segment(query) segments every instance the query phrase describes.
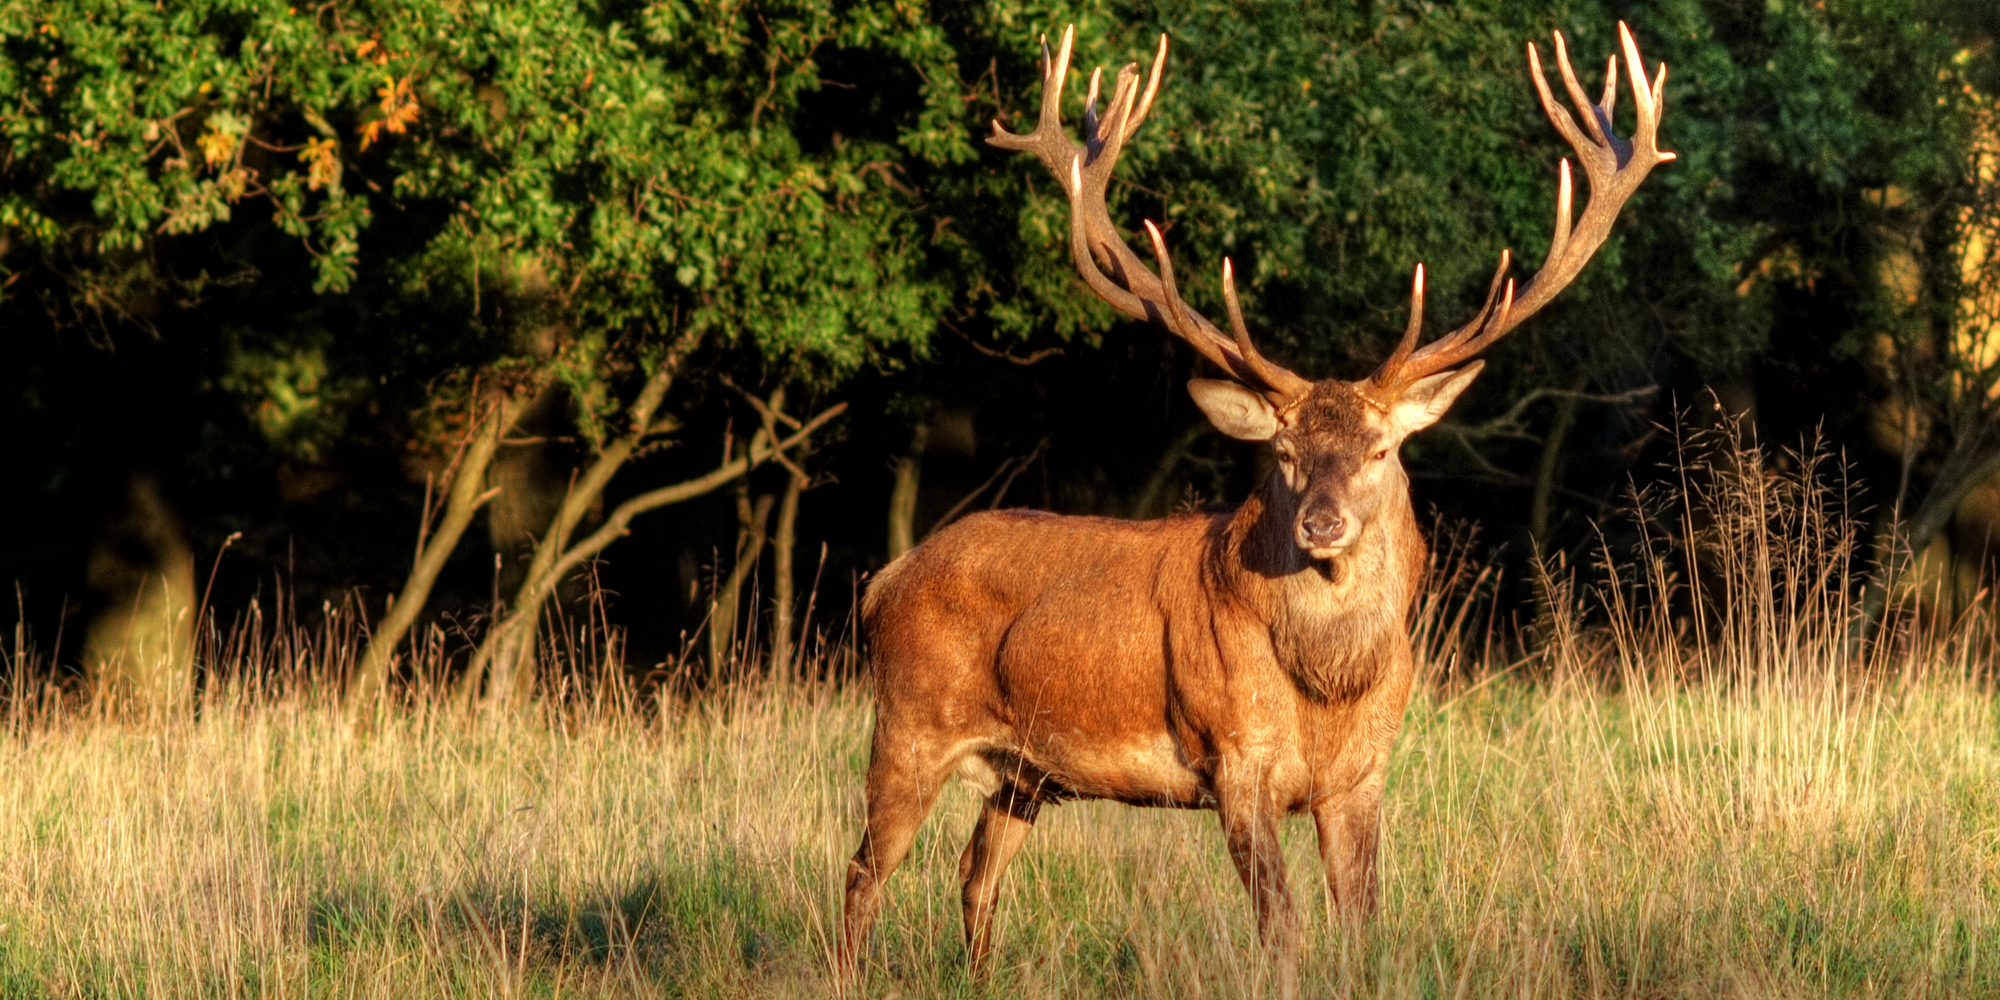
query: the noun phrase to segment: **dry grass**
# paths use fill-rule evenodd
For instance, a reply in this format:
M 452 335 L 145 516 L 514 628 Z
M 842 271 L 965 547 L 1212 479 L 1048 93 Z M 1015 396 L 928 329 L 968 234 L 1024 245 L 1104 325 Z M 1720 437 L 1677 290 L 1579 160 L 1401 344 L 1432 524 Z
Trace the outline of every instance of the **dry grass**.
M 1992 633 L 1977 621 L 1856 646 L 1845 588 L 1826 586 L 1827 560 L 1851 556 L 1852 525 L 1825 507 L 1807 465 L 1791 479 L 1750 475 L 1692 508 L 1661 506 L 1677 537 L 1587 594 L 1597 626 L 1579 625 L 1568 585 L 1553 585 L 1543 654 L 1512 672 L 1461 671 L 1420 691 L 1410 709 L 1386 795 L 1383 913 L 1368 930 L 1349 936 L 1325 920 L 1307 823 L 1285 827 L 1294 881 L 1308 907 L 1307 996 L 1971 996 L 2000 995 L 2000 700 L 1991 689 Z M 869 713 L 864 690 L 750 682 L 658 713 L 542 707 L 502 721 L 469 721 L 439 709 L 386 709 L 358 728 L 316 698 L 213 691 L 194 719 L 136 724 L 78 713 L 20 719 L 0 737 L 0 996 L 822 996 L 834 991 L 826 959 L 845 859 L 856 842 Z M 954 861 L 974 815 L 969 792 L 950 792 L 893 882 L 863 993 L 876 996 L 1246 996 L 1267 986 L 1245 901 L 1211 815 L 1089 804 L 1049 809 L 1005 882 L 995 977 L 972 983 L 962 974 Z M 1426 612 L 1432 647 L 1462 648 L 1466 620 L 1446 602 Z M 1676 577 L 1711 577 L 1698 598 Z
M 843 863 L 855 840 L 868 711 L 856 692 L 743 687 L 719 704 L 649 725 L 623 715 L 465 724 L 436 714 L 394 714 L 358 737 L 330 710 L 296 702 L 213 704 L 196 723 L 31 725 L 0 747 L 0 995 L 820 995 L 829 989 L 825 954 Z M 1469 996 L 1968 995 L 2000 989 L 1995 873 L 2000 860 L 2000 707 L 1986 690 L 1936 681 L 1840 697 L 1673 685 L 1606 692 L 1579 681 L 1533 684 L 1502 679 L 1451 698 L 1423 695 L 1412 708 L 1388 794 L 1383 917 L 1367 934 L 1347 941 L 1320 919 L 1308 823 L 1288 825 L 1293 872 L 1314 912 L 1309 980 L 1347 994 Z M 1211 816 L 1084 804 L 1050 811 L 1007 881 L 995 995 L 1243 995 L 1261 973 L 1247 911 Z M 892 889 L 868 992 L 931 996 L 983 993 L 960 975 L 954 856 L 973 818 L 969 793 L 950 794 Z

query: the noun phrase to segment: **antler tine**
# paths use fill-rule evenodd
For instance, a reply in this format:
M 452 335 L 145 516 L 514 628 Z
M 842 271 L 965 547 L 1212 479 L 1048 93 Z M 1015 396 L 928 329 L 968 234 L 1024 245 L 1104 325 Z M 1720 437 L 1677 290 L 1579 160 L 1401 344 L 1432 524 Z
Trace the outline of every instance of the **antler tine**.
M 1547 117 L 1572 148 L 1592 188 L 1581 217 L 1572 224 L 1573 182 L 1567 157 L 1560 161 L 1556 211 L 1549 254 L 1541 270 L 1516 291 L 1513 281 L 1507 281 L 1497 312 L 1492 309 L 1509 261 L 1505 253 L 1484 306 L 1472 321 L 1407 356 L 1400 347 L 1370 380 L 1380 391 L 1398 391 L 1419 379 L 1457 365 L 1473 357 L 1533 315 L 1570 284 L 1609 235 L 1619 211 L 1653 167 L 1675 157 L 1657 148 L 1657 126 L 1662 113 L 1665 66 L 1650 81 L 1628 26 L 1619 23 L 1619 36 L 1636 110 L 1636 126 L 1630 142 L 1615 135 L 1611 114 L 1616 102 L 1617 56 L 1608 59 L 1605 95 L 1596 103 L 1589 102 L 1569 61 L 1562 33 L 1553 36 L 1559 71 L 1570 98 L 1584 118 L 1583 129 L 1553 97 L 1535 44 L 1526 45 L 1531 75 Z
M 986 140 L 991 144 L 1011 150 L 1032 152 L 1061 181 L 1066 179 L 1066 163 L 1081 147 L 1063 133 L 1060 117 L 1060 103 L 1074 42 L 1074 25 L 1065 28 L 1056 56 L 1051 59 L 1045 35 L 1042 40 L 1044 80 L 1042 96 L 1035 130 L 1025 136 L 1010 132 L 997 119 L 992 122 L 993 134 Z
M 1568 157 L 1559 160 L 1559 178 L 1556 216 L 1552 232 L 1549 260 L 1561 259 L 1566 253 L 1573 226 L 1572 210 L 1573 202 L 1573 184 Z
M 1161 270 L 1158 276 L 1145 266 L 1112 222 L 1104 199 L 1123 146 L 1150 110 L 1162 77 L 1168 42 L 1163 34 L 1142 93 L 1136 64 L 1120 69 L 1101 118 L 1096 111 L 1102 71 L 1093 74 L 1085 115 L 1085 143 L 1076 143 L 1061 128 L 1059 105 L 1073 39 L 1073 27 L 1065 31 L 1060 52 L 1046 67 L 1041 116 L 1033 133 L 1024 136 L 1011 133 L 996 121 L 989 142 L 1004 149 L 1032 151 L 1058 178 L 1070 199 L 1070 250 L 1084 281 L 1097 295 L 1124 315 L 1161 324 L 1230 376 L 1286 403 L 1309 388 L 1312 383 L 1262 358 L 1249 343 L 1247 332 L 1233 339 L 1180 299 L 1163 238 L 1149 221 L 1147 226 Z
M 1160 82 L 1166 59 L 1168 40 L 1166 33 L 1161 33 L 1158 49 L 1152 64 L 1146 89 L 1139 102 L 1137 110 L 1126 125 L 1124 138 L 1128 138 L 1149 113 Z
M 1177 328 L 1188 325 L 1183 311 L 1186 307 L 1178 292 L 1170 254 L 1165 245 L 1162 233 L 1152 220 L 1146 219 L 1143 223 L 1159 266 L 1159 278 L 1163 286 L 1168 314 L 1169 325 Z
M 1638 49 L 1627 25 L 1622 20 L 1619 24 L 1620 42 L 1625 54 L 1630 84 L 1634 90 L 1637 123 L 1633 140 L 1638 149 L 1651 153 L 1659 163 L 1676 159 L 1676 153 L 1657 149 L 1657 125 L 1664 106 L 1663 91 L 1668 67 L 1662 62 L 1653 81 L 1647 81 Z
M 1511 263 L 1511 252 L 1503 249 L 1499 263 L 1493 275 L 1481 307 L 1470 322 L 1414 351 L 1405 351 L 1403 344 L 1415 345 L 1411 330 L 1420 326 L 1421 318 L 1413 307 L 1412 324 L 1405 330 L 1404 340 L 1368 381 L 1379 387 L 1388 388 L 1403 385 L 1418 378 L 1421 374 L 1405 376 L 1403 369 L 1414 363 L 1423 366 L 1425 374 L 1432 369 L 1428 360 L 1442 351 L 1454 350 L 1483 325 L 1499 301 L 1507 284 L 1506 273 Z M 1413 289 L 1413 300 L 1422 293 Z
M 1099 151 L 1098 155 L 1114 159 L 1133 133 L 1132 121 L 1138 96 L 1136 64 L 1129 64 L 1119 70 L 1112 98 L 1107 108 L 1106 124 L 1110 126 L 1109 132 L 1094 140 L 1093 144 Z M 1111 165 L 1107 165 L 1102 172 L 1107 184 L 1111 173 Z
M 1598 106 L 1603 113 L 1606 121 L 1611 121 L 1615 110 L 1617 95 L 1617 59 L 1614 55 L 1607 58 L 1604 87 Z
M 1586 95 L 1568 57 L 1565 40 L 1560 31 L 1554 31 L 1553 37 L 1559 72 L 1571 101 L 1584 114 L 1585 124 L 1593 140 L 1600 145 L 1607 145 L 1614 133 L 1612 124 L 1604 110 L 1591 102 Z M 1535 60 L 1536 74 L 1540 78 L 1539 56 L 1530 42 L 1530 50 Z M 1609 58 L 1610 76 L 1615 79 L 1616 55 Z M 1569 118 L 1566 110 L 1563 117 Z
M 1179 295 L 1171 259 L 1160 230 L 1151 220 L 1145 220 L 1144 224 L 1159 267 L 1159 279 L 1163 288 L 1165 315 L 1158 320 L 1171 331 L 1187 340 L 1212 363 L 1226 371 L 1231 371 L 1236 360 L 1220 349 L 1219 345 L 1203 337 L 1189 336 L 1195 330 L 1194 313 Z
M 1083 130 L 1086 144 L 1097 141 L 1099 130 L 1099 122 L 1097 109 L 1102 73 L 1102 67 L 1093 69 L 1084 103 Z
M 1506 275 L 1511 263 L 1511 250 L 1503 249 L 1499 262 L 1489 283 L 1489 290 L 1478 313 L 1467 327 L 1475 327 L 1483 323 L 1498 300 L 1506 281 Z
M 1222 283 L 1226 307 L 1235 342 L 1244 361 L 1269 389 L 1267 396 L 1282 407 L 1301 399 L 1311 390 L 1312 382 L 1264 358 L 1254 345 L 1242 316 L 1233 276 L 1233 262 L 1225 256 L 1222 271 Z
M 1202 356 L 1226 372 L 1234 372 L 1243 361 L 1253 369 L 1265 358 L 1257 358 L 1253 363 L 1254 350 L 1234 356 L 1205 336 L 1197 336 L 1196 322 L 1204 322 L 1180 295 L 1180 286 L 1174 282 L 1174 257 L 1166 251 L 1166 236 L 1160 236 L 1160 227 L 1146 219 L 1146 238 L 1152 241 L 1152 255 L 1160 264 L 1160 279 L 1166 300 L 1166 313 L 1161 324 L 1201 351 Z M 1225 259 L 1222 263 L 1222 286 L 1233 305 L 1236 300 L 1234 288 L 1230 288 L 1230 264 Z M 1233 309 L 1229 316 L 1237 316 Z
M 1384 361 L 1374 378 L 1379 382 L 1394 381 L 1383 377 L 1384 373 L 1394 373 L 1408 361 L 1415 349 L 1422 328 L 1424 298 L 1424 266 L 1420 263 L 1416 266 L 1413 280 L 1409 320 L 1402 338 L 1388 359 Z
M 1512 328 L 1510 320 L 1514 306 L 1516 283 L 1510 278 L 1505 283 L 1504 293 L 1501 297 L 1498 310 L 1490 324 L 1486 324 L 1483 329 L 1470 325 L 1463 329 L 1470 330 L 1479 329 L 1477 333 L 1458 341 L 1450 350 L 1439 352 L 1439 362 L 1444 368 L 1478 355 Z

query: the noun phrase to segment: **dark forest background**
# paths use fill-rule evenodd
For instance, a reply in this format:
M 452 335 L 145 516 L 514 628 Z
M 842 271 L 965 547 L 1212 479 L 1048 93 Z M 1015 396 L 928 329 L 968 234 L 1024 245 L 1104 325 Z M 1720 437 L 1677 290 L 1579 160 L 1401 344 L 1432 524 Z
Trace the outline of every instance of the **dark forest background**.
M 1523 46 L 1559 29 L 1593 93 L 1622 19 L 1669 74 L 1660 144 L 1680 157 L 1654 173 L 1575 288 L 1489 354 L 1490 369 L 1445 421 L 1405 448 L 1418 506 L 1502 571 L 1496 621 L 1533 620 L 1532 558 L 1587 562 L 1633 486 L 1673 473 L 1678 431 L 1739 415 L 1776 462 L 1810 439 L 1840 455 L 1874 534 L 1856 589 L 1921 583 L 1946 612 L 1982 599 L 2000 530 L 2000 266 L 1986 259 L 1997 219 L 1995 7 L 1975 0 L 1707 0 L 1414 3 L 1056 2 L 468 0 L 7 0 L 0 21 L 0 393 L 15 428 L 0 576 L 16 585 L 19 647 L 65 684 L 201 614 L 345 614 L 390 638 L 352 668 L 369 684 L 394 676 L 408 643 L 435 643 L 497 688 L 531 679 L 536 627 L 595 614 L 622 636 L 629 669 L 722 659 L 730 634 L 785 654 L 801 629 L 842 627 L 859 579 L 954 514 L 995 505 L 1139 518 L 1244 496 L 1258 474 L 1258 452 L 1210 432 L 1184 393 L 1193 352 L 1090 299 L 1069 264 L 1065 201 L 1033 161 L 983 144 L 990 120 L 1028 129 L 1039 89 L 1037 36 L 1078 27 L 1065 119 L 1078 120 L 1089 67 L 1145 63 L 1162 31 L 1173 44 L 1156 110 L 1127 152 L 1111 207 L 1123 223 L 1162 222 L 1191 302 L 1218 316 L 1220 262 L 1234 259 L 1251 326 L 1272 358 L 1313 377 L 1362 377 L 1401 331 L 1410 267 L 1426 263 L 1434 332 L 1469 317 L 1503 247 L 1530 273 L 1546 253 L 1561 142 L 1535 102 Z

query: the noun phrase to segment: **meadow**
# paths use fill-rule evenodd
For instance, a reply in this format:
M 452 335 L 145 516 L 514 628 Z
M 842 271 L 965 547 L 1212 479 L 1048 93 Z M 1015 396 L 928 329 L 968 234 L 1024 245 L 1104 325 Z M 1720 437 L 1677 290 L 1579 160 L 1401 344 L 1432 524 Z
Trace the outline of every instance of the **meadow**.
M 1074 803 L 1048 810 L 1005 880 L 991 977 L 965 975 L 954 874 L 976 802 L 951 788 L 897 876 L 861 982 L 839 984 L 829 970 L 845 863 L 857 840 L 870 714 L 867 684 L 750 676 L 691 694 L 637 700 L 615 686 L 494 717 L 466 714 L 419 688 L 351 718 L 321 687 L 253 677 L 210 686 L 187 716 L 139 721 L 86 706 L 17 698 L 0 739 L 0 997 L 1255 996 L 1272 986 L 1213 814 Z M 1465 611 L 1480 577 L 1447 574 L 1419 617 L 1428 676 L 1410 706 L 1386 793 L 1381 915 L 1362 931 L 1329 921 L 1307 821 L 1283 827 L 1293 883 L 1307 913 L 1307 997 L 1962 997 L 2000 994 L 2000 710 L 1989 616 L 1877 616 L 1904 624 L 1860 642 L 1861 591 L 1838 584 L 1858 531 L 1808 462 L 1797 472 L 1697 478 L 1646 522 L 1633 562 L 1547 579 L 1548 608 L 1533 651 L 1505 655 Z M 353 643 L 330 630 L 314 643 L 224 647 L 257 663 L 351 659 Z

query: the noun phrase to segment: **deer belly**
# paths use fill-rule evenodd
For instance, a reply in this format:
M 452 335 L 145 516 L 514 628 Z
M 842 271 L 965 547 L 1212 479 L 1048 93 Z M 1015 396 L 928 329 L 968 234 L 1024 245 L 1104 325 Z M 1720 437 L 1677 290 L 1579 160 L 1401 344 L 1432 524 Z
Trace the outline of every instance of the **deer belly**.
M 1081 733 L 1047 734 L 1032 748 L 1019 745 L 990 745 L 964 757 L 958 773 L 967 784 L 988 796 L 1005 785 L 1047 803 L 1069 799 L 1109 799 L 1132 804 L 1192 808 L 1204 806 L 1210 801 L 1200 776 L 1187 767 L 1170 736 L 1163 732 L 1151 737 L 1104 740 L 1081 738 Z

